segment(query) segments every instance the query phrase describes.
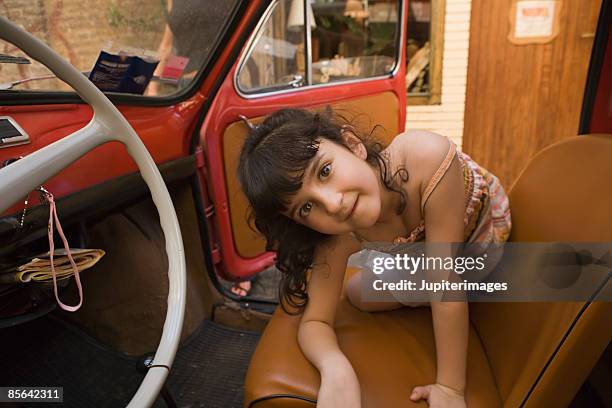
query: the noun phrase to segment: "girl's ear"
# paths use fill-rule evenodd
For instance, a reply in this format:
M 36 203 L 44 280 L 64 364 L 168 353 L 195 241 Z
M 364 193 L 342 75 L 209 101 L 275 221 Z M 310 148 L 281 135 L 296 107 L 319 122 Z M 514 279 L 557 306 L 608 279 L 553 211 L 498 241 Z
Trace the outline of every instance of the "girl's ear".
M 342 138 L 347 147 L 357 156 L 364 161 L 367 157 L 367 152 L 364 144 L 347 126 L 343 126 L 341 131 L 342 133 Z

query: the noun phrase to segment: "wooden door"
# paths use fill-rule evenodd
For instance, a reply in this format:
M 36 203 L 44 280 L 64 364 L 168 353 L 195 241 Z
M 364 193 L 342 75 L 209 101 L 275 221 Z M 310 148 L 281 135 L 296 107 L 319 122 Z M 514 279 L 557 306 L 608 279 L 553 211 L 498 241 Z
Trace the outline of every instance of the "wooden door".
M 587 74 L 597 21 L 601 6 L 601 0 L 561 0 L 559 33 L 551 42 L 544 44 L 515 45 L 508 40 L 510 25 L 510 11 L 514 0 L 472 0 L 472 5 L 463 149 L 482 165 L 497 175 L 505 186 L 509 187 L 532 156 L 545 147 L 559 140 L 577 134 Z

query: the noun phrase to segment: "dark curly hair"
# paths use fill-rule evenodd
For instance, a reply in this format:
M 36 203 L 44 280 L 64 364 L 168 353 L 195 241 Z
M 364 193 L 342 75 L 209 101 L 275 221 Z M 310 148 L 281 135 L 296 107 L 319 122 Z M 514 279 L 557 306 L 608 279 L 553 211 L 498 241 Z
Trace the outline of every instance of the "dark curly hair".
M 291 198 L 301 187 L 305 170 L 318 150 L 318 138 L 325 138 L 347 148 L 342 137 L 342 131 L 350 131 L 362 141 L 367 151 L 366 162 L 379 170 L 381 179 L 386 189 L 400 194 L 400 204 L 395 212 L 402 214 L 406 204 L 406 195 L 393 180 L 399 175 L 402 182 L 408 181 L 408 171 L 402 167 L 391 176 L 387 158 L 382 154 L 383 145 L 372 136 L 378 125 L 366 136 L 361 135 L 347 119 L 327 106 L 322 112 L 313 112 L 302 109 L 281 109 L 266 117 L 260 125 L 251 128 L 241 151 L 238 169 L 238 179 L 250 204 L 249 224 L 266 237 L 266 251 L 276 251 L 275 265 L 283 273 L 279 289 L 279 297 L 282 309 L 289 314 L 301 314 L 308 303 L 307 284 L 307 272 L 312 266 L 317 245 L 328 239 L 330 235 L 321 233 L 296 222 L 282 214 L 288 207 Z M 292 307 L 296 312 L 287 311 L 285 303 Z

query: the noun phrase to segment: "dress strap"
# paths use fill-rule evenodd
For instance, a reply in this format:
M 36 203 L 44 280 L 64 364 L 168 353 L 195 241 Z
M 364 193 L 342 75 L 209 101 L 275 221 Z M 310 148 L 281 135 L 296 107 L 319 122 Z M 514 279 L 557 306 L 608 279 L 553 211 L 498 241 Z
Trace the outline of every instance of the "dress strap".
M 431 179 L 424 192 L 422 197 L 421 204 L 421 213 L 423 213 L 424 207 L 430 195 L 443 177 L 446 172 L 450 166 L 454 157 L 456 153 L 456 146 L 454 142 L 447 138 L 449 142 L 449 149 L 443 161 Z

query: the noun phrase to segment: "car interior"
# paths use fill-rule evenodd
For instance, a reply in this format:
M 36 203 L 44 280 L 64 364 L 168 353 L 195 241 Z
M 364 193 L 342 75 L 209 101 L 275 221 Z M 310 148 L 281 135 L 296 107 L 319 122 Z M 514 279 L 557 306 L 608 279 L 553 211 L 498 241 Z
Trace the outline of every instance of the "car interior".
M 53 44 L 49 47 L 4 17 L 0 22 L 0 38 L 44 66 L 65 84 L 57 89 L 48 77 L 31 89 L 0 91 L 0 120 L 29 142 L 0 146 L 0 376 L 0 387 L 61 386 L 66 406 L 245 407 L 316 407 L 321 375 L 302 353 L 296 339 L 300 318 L 278 308 L 278 282 L 280 274 L 262 236 L 252 229 L 247 219 L 249 205 L 235 176 L 240 150 L 250 127 L 279 107 L 302 106 L 314 111 L 331 108 L 346 115 L 363 134 L 372 132 L 386 144 L 406 130 L 405 61 L 400 57 L 406 41 L 401 27 L 408 21 L 406 1 L 371 1 L 371 15 L 393 17 L 372 17 L 370 52 L 362 50 L 363 27 L 346 33 L 339 41 L 333 26 L 334 5 L 355 21 L 363 21 L 362 9 L 348 11 L 348 2 L 324 2 L 309 10 L 309 2 L 274 0 L 228 4 L 227 25 L 219 33 L 201 70 L 186 82 L 161 81 L 157 97 L 102 92 L 81 72 L 87 68 L 61 58 Z M 583 302 L 474 302 L 469 305 L 470 318 L 466 402 L 469 407 L 582 407 L 602 404 L 594 395 L 608 387 L 612 372 L 612 302 L 612 283 L 609 278 Z M 578 133 L 570 129 L 563 140 L 538 151 L 508 190 L 513 222 L 510 242 L 612 242 L 612 135 L 595 127 Z M 430 308 L 408 307 L 386 312 L 361 312 L 342 295 L 334 325 L 340 347 L 352 363 L 361 385 L 363 407 L 426 406 L 409 401 L 411 387 L 432 382 L 437 368 Z M 103 253 L 89 269 L 80 271 L 82 294 L 74 279 L 58 279 L 59 297 L 67 305 L 83 304 L 75 313 L 58 308 L 52 280 L 20 282 L 13 271 L 49 250 L 48 224 L 52 206 L 44 191 L 55 193 L 58 218 L 71 248 L 99 249 Z M 598 28 L 601 73 L 612 66 L 609 27 Z M 275 59 L 285 51 L 266 53 L 279 34 L 298 57 L 286 65 Z M 610 72 L 590 84 L 593 102 L 604 87 L 610 94 Z M 252 280 L 252 290 L 243 298 L 230 291 L 233 283 Z M 317 32 L 302 36 L 309 14 L 315 12 Z M 293 2 L 301 6 L 301 18 L 292 15 Z M 344 49 L 345 65 L 331 54 Z M 303 61 L 304 56 L 315 43 L 316 55 Z M 65 244 L 55 235 L 55 249 L 61 251 Z M 344 283 L 358 270 L 348 266 Z

